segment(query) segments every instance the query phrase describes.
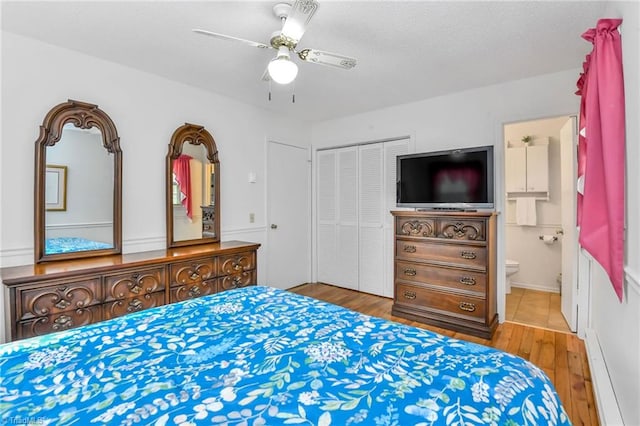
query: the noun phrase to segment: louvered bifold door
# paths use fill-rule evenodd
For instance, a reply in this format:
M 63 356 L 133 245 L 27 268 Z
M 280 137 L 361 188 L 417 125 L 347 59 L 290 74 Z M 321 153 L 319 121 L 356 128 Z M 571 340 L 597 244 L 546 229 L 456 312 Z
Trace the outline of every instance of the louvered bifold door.
M 337 209 L 338 215 L 336 271 L 339 275 L 337 285 L 347 288 L 358 290 L 358 198 L 357 147 L 350 147 L 337 150 L 337 186 L 338 198 Z
M 340 285 L 339 277 L 336 270 L 337 259 L 337 185 L 336 151 L 317 151 L 317 204 L 316 208 L 317 214 L 317 280 L 324 283 Z
M 358 150 L 359 172 L 359 290 L 365 292 L 383 296 L 384 288 L 384 214 L 383 143 L 377 143 L 360 146 Z
M 409 138 L 384 143 L 384 157 L 383 164 L 384 186 L 384 197 L 383 214 L 384 228 L 383 232 L 384 248 L 383 261 L 384 269 L 384 279 L 382 295 L 386 297 L 393 297 L 394 263 L 394 236 L 393 217 L 389 211 L 396 209 L 396 191 L 397 173 L 396 169 L 397 155 L 409 154 Z

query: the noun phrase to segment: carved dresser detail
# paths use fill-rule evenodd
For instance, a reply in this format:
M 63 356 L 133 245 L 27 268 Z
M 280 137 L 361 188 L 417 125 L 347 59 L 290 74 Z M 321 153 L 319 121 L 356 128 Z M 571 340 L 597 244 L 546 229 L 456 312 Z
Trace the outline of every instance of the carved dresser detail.
M 10 320 L 7 324 L 7 338 L 11 341 L 68 329 L 109 319 L 158 306 L 257 283 L 256 267 L 259 244 L 236 241 L 230 241 L 163 250 L 56 262 L 0 269 L 0 275 L 4 284 Z
M 498 324 L 496 292 L 496 212 L 430 212 L 394 211 L 395 232 L 394 302 L 392 311 L 394 315 L 485 338 L 491 338 Z

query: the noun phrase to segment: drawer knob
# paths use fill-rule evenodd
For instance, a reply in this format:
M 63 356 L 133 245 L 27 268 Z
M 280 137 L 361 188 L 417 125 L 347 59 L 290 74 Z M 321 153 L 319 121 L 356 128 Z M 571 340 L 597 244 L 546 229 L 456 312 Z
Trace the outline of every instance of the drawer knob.
M 462 251 L 460 254 L 461 257 L 465 259 L 474 259 L 477 257 L 475 253 L 476 252 L 468 251 Z
M 417 272 L 415 269 L 407 268 L 409 269 L 404 269 L 404 274 L 408 276 L 416 276 Z
M 236 269 L 236 271 L 241 269 L 243 267 L 238 263 L 233 263 L 233 266 L 232 266 L 235 271 Z
M 197 286 L 193 286 L 188 292 L 189 297 L 191 297 L 191 298 L 199 296 L 201 293 L 201 291 L 199 287 Z
M 403 249 L 405 252 L 410 253 L 415 253 L 416 251 L 416 246 L 412 245 L 405 245 Z
M 70 328 L 73 324 L 72 318 L 69 316 L 65 315 L 61 315 L 61 316 L 55 319 L 52 328 L 57 331 L 58 330 L 64 330 Z
M 462 284 L 470 286 L 476 285 L 476 281 L 474 278 L 470 277 L 461 277 L 459 281 Z
M 143 306 L 142 302 L 141 302 L 137 299 L 133 299 L 133 300 L 129 302 L 127 309 L 128 312 L 133 312 L 141 310 Z
M 405 291 L 404 293 L 404 297 L 407 299 L 412 300 L 416 298 L 416 293 L 413 291 Z
M 460 302 L 459 304 L 459 308 L 464 311 L 470 312 L 474 312 L 476 310 L 476 306 L 474 303 L 466 302 Z
M 193 271 L 190 276 L 191 280 L 196 280 L 200 277 L 198 273 L 194 271 Z

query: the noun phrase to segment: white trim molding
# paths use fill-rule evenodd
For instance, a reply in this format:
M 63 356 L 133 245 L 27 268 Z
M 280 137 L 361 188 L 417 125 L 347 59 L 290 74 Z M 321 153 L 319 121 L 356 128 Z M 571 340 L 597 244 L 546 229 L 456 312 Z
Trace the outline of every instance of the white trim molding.
M 148 237 L 144 238 L 128 239 L 123 241 L 123 247 L 122 252 L 123 254 L 157 250 L 166 249 L 166 239 L 163 235 L 162 237 Z
M 222 240 L 226 239 L 227 237 L 236 235 L 249 234 L 262 233 L 266 232 L 266 226 L 259 226 L 255 227 L 245 228 L 230 229 L 221 231 L 221 235 L 223 236 Z
M 114 226 L 112 222 L 93 222 L 91 223 L 79 223 L 57 224 L 52 224 L 46 225 L 45 230 L 59 230 L 76 229 L 99 228 L 105 228 Z
M 596 331 L 588 328 L 585 332 L 585 343 L 590 371 L 592 376 L 593 388 L 599 419 L 602 425 L 612 425 L 610 426 L 624 425 L 621 413 L 616 398 L 613 387 Z
M 624 269 L 625 275 L 625 279 L 628 285 L 628 288 L 634 291 L 640 296 L 640 274 L 636 271 L 632 270 L 628 265 Z
M 17 249 L 10 249 L 0 250 L 0 267 L 8 267 L 24 265 L 31 264 L 34 262 L 34 248 L 19 248 Z

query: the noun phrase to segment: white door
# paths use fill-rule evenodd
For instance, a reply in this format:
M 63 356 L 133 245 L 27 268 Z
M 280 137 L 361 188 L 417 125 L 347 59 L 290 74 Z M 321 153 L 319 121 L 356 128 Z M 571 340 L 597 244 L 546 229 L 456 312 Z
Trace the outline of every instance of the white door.
M 349 289 L 358 290 L 359 261 L 358 256 L 358 169 L 357 146 L 337 149 L 337 187 L 336 191 L 338 195 L 337 205 L 338 207 L 336 263 L 334 267 L 337 274 L 335 284 Z
M 308 160 L 308 148 L 268 141 L 267 146 L 267 211 L 268 227 L 267 250 L 267 285 L 280 288 L 290 288 L 310 281 L 311 260 L 310 255 L 311 214 L 310 197 L 311 182 L 310 177 L 311 164 Z
M 337 257 L 337 198 L 336 193 L 337 179 L 336 160 L 337 156 L 335 150 L 317 151 L 317 198 L 316 202 L 317 222 L 317 281 L 329 284 L 339 284 L 338 275 L 336 271 Z
M 385 269 L 384 258 L 384 225 L 383 160 L 383 143 L 361 145 L 358 150 L 359 170 L 359 291 L 380 295 L 384 294 Z
M 534 145 L 526 147 L 526 190 L 530 192 L 547 192 L 549 189 L 549 177 L 548 166 L 549 162 L 548 145 Z
M 561 310 L 571 330 L 576 331 L 578 311 L 577 264 L 578 254 L 578 244 L 576 222 L 576 149 L 577 136 L 575 132 L 576 127 L 575 118 L 571 117 L 563 126 L 560 131 L 561 169 L 561 217 L 563 233 L 562 238 L 562 274 L 561 297 Z
M 385 276 L 383 292 L 382 296 L 389 297 L 394 297 L 394 273 L 395 241 L 394 236 L 395 230 L 393 217 L 390 212 L 396 208 L 397 166 L 397 155 L 409 154 L 409 144 L 410 140 L 407 138 L 384 143 L 384 195 L 383 216 L 384 228 L 383 232 L 384 240 L 384 254 Z

